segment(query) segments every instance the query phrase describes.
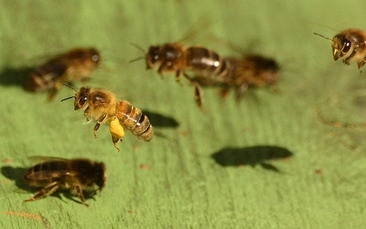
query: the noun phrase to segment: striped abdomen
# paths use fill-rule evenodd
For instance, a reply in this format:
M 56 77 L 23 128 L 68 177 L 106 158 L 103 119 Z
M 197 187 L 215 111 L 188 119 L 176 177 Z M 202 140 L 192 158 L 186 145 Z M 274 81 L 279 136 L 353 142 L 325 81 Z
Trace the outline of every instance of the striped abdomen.
M 253 54 L 249 54 L 242 59 L 238 59 L 232 60 L 233 65 L 235 62 L 235 72 L 233 80 L 233 86 L 241 87 L 244 83 L 250 86 L 262 87 L 274 84 L 278 81 L 278 73 L 280 68 L 277 62 L 273 59 L 264 56 Z
M 153 135 L 153 129 L 147 116 L 143 114 L 141 110 L 138 108 L 132 106 L 129 102 L 125 100 L 122 100 L 118 102 L 116 115 L 120 122 L 122 126 L 126 128 L 131 131 L 131 133 L 138 137 L 138 138 L 146 141 L 150 141 L 152 139 Z
M 204 77 L 211 81 L 218 83 L 219 82 L 225 82 L 231 74 L 232 70 L 232 66 L 230 62 L 226 59 L 222 57 L 215 52 L 205 48 L 197 47 L 191 47 L 186 50 L 186 56 L 187 66 L 191 69 L 188 69 L 192 71 L 199 77 Z

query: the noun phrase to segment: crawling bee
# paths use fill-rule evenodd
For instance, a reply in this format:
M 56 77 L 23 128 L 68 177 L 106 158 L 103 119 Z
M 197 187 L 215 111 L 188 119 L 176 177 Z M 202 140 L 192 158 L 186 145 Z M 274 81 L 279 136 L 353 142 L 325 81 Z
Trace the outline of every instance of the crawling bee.
M 99 52 L 94 48 L 76 48 L 64 53 L 56 56 L 55 58 L 51 59 L 33 71 L 30 75 L 24 86 L 26 90 L 34 92 L 47 91 L 49 92 L 49 101 L 53 100 L 57 93 L 65 83 L 71 83 L 77 81 L 83 81 L 89 78 L 91 74 L 99 65 L 101 58 Z
M 357 62 L 359 72 L 362 72 L 361 69 L 366 62 L 366 31 L 358 29 L 347 29 L 337 34 L 331 39 L 317 33 L 313 33 L 331 41 L 333 52 L 333 57 L 335 61 L 342 59 L 344 64 L 349 65 L 351 60 Z
M 62 101 L 72 98 L 74 98 L 74 109 L 76 110 L 80 109 L 84 110 L 84 115 L 88 121 L 91 120 L 97 121 L 92 132 L 96 138 L 96 132 L 99 128 L 101 123 L 109 125 L 110 132 L 112 136 L 112 142 L 119 152 L 117 145 L 118 141 L 124 136 L 124 126 L 140 139 L 147 141 L 151 140 L 153 136 L 153 129 L 147 116 L 143 114 L 141 110 L 133 106 L 127 100 L 118 100 L 112 92 L 100 89 L 92 89 L 83 87 L 78 90 L 75 95 L 64 99 Z
M 27 170 L 24 176 L 25 181 L 31 186 L 36 187 L 42 187 L 42 190 L 36 192 L 32 198 L 25 200 L 26 201 L 34 201 L 50 195 L 57 191 L 59 189 L 69 189 L 72 194 L 78 196 L 80 199 L 82 204 L 88 206 L 85 200 L 84 193 L 91 195 L 94 195 L 98 190 L 99 192 L 104 188 L 106 179 L 105 164 L 101 162 L 94 162 L 87 159 L 74 159 L 70 160 L 58 158 L 45 158 L 43 162 L 34 166 Z
M 217 86 L 222 87 L 222 95 L 226 95 L 229 88 L 237 88 L 237 98 L 240 99 L 249 86 L 254 86 L 261 87 L 273 84 L 277 81 L 278 77 L 279 66 L 276 61 L 269 58 L 258 55 L 251 54 L 239 59 L 235 58 L 224 58 L 214 51 L 201 47 L 186 47 L 177 43 L 170 43 L 159 46 L 151 46 L 146 54 L 145 59 L 147 69 L 157 69 L 159 74 L 168 73 L 174 73 L 178 81 L 181 75 L 188 79 L 195 87 L 195 95 L 196 103 L 201 107 L 203 103 L 202 98 L 203 92 L 201 86 Z M 194 76 L 189 76 L 186 72 L 191 71 Z

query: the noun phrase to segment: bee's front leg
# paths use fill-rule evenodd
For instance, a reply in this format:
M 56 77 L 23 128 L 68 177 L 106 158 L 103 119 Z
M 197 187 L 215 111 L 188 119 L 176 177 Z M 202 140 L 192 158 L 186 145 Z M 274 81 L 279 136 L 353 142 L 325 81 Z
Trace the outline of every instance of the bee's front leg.
M 360 72 L 361 74 L 362 72 L 361 68 L 365 65 L 366 61 L 366 59 L 363 60 L 357 63 L 358 65 L 358 69 Z
M 49 91 L 48 100 L 50 102 L 52 102 L 54 99 L 56 95 L 62 87 L 63 86 L 62 82 L 56 82 L 53 88 Z
M 247 91 L 249 86 L 248 85 L 247 83 L 242 83 L 244 84 L 240 85 L 241 86 L 237 88 L 237 92 L 236 99 L 238 103 L 242 98 L 243 98 Z
M 344 58 L 343 63 L 346 65 L 350 65 L 350 59 L 349 61 L 350 58 L 349 57 L 345 59 Z
M 89 205 L 87 204 L 84 196 L 83 193 L 81 186 L 78 184 L 76 185 L 74 185 L 71 190 L 71 193 L 78 196 L 80 199 L 82 204 L 88 207 Z

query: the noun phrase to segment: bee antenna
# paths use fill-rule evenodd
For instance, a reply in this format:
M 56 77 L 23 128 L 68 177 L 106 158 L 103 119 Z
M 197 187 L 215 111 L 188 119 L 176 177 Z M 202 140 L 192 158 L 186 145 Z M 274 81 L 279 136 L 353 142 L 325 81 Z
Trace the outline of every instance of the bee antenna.
M 63 84 L 63 85 L 75 91 L 76 92 L 75 88 L 73 88 L 70 84 L 64 83 Z
M 145 55 L 146 51 L 140 46 L 137 44 L 133 43 L 129 43 L 130 45 L 136 48 L 141 51 L 142 54 Z
M 325 35 L 322 35 L 318 33 L 316 33 L 314 32 L 313 34 L 321 37 L 328 40 L 332 41 L 333 40 L 329 38 L 324 36 Z
M 129 61 L 129 63 L 135 62 L 140 60 L 144 60 L 146 58 L 142 56 L 141 56 L 139 57 L 138 57 Z
M 71 99 L 73 98 L 76 99 L 76 96 L 72 96 L 65 98 L 60 101 L 62 102 L 66 100 Z
M 145 59 L 144 55 L 145 57 L 146 52 L 142 47 L 137 44 L 133 43 L 129 43 L 130 45 L 138 49 L 142 54 L 142 56 L 136 58 L 129 61 L 129 63 L 130 63 L 141 60 Z

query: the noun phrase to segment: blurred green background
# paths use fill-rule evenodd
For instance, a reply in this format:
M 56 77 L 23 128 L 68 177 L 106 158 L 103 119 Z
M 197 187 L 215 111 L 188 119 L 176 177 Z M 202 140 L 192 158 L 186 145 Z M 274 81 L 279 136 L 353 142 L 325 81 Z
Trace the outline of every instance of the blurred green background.
M 363 0 L 303 1 L 186 0 L 126 1 L 109 0 L 97 1 L 25 1 L 16 0 L 0 2 L 0 121 L 0 159 L 1 163 L 0 186 L 0 228 L 292 228 L 365 228 L 366 184 L 366 130 L 338 128 L 320 123 L 316 113 L 317 108 L 326 119 L 355 123 L 366 122 L 366 77 L 358 72 L 355 62 L 350 67 L 333 61 L 329 41 L 313 35 L 315 31 L 329 37 L 346 28 L 366 28 L 364 16 L 366 4 Z M 92 124 L 86 125 L 81 111 L 75 113 L 71 99 L 60 104 L 59 100 L 73 94 L 72 90 L 64 88 L 53 103 L 46 103 L 46 94 L 31 94 L 21 89 L 22 69 L 39 64 L 46 57 L 79 46 L 86 47 L 93 46 L 102 51 L 103 64 L 87 85 L 112 90 L 120 99 L 127 99 L 150 115 L 156 131 L 155 139 L 149 143 L 141 142 L 128 132 L 120 146 L 121 152 L 116 151 L 111 142 L 107 127 L 101 126 L 96 140 L 92 134 Z M 277 94 L 270 89 L 250 90 L 240 104 L 236 103 L 232 92 L 226 99 L 219 99 L 217 89 L 205 89 L 205 113 L 198 109 L 193 100 L 193 88 L 183 81 L 180 86 L 171 75 L 161 78 L 155 71 L 146 71 L 143 61 L 128 63 L 142 54 L 128 43 L 134 43 L 146 49 L 151 45 L 179 41 L 191 29 L 208 22 L 209 26 L 200 30 L 184 41 L 184 45 L 202 45 L 226 56 L 238 56 L 242 55 L 220 41 L 232 42 L 247 52 L 259 53 L 276 59 L 283 66 Z M 108 174 L 107 186 L 100 195 L 88 200 L 90 207 L 86 207 L 61 194 L 27 204 L 21 202 L 31 197 L 34 190 L 27 189 L 22 182 L 22 169 L 33 165 L 27 158 L 33 155 L 72 158 L 83 157 L 106 162 Z

